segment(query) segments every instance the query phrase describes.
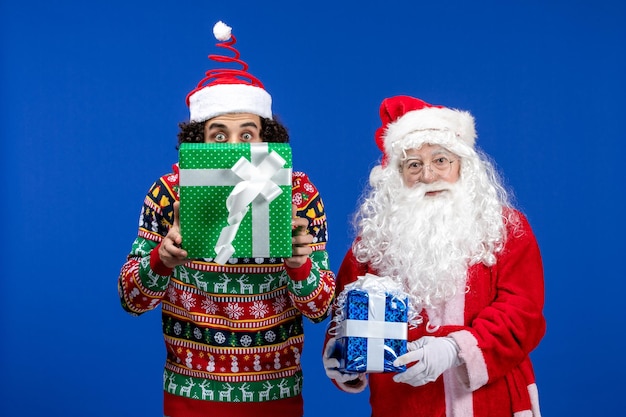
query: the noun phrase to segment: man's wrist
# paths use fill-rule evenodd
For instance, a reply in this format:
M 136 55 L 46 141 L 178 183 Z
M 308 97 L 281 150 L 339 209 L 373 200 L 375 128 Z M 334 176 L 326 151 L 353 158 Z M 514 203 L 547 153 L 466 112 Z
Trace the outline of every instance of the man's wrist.
M 301 266 L 297 267 L 290 267 L 285 261 L 284 263 L 285 269 L 290 278 L 294 281 L 302 281 L 308 278 L 311 271 L 312 263 L 310 258 L 307 258 L 305 262 Z
M 150 268 L 157 274 L 163 276 L 169 276 L 172 274 L 173 268 L 169 267 L 163 263 L 161 259 L 159 253 L 159 249 L 162 243 L 160 243 L 150 252 Z

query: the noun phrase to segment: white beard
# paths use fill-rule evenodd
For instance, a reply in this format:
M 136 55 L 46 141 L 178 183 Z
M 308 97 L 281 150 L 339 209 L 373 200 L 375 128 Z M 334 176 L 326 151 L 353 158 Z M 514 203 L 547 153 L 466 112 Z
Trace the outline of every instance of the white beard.
M 461 180 L 454 184 L 440 183 L 427 185 L 419 184 L 412 188 L 407 188 L 393 178 L 389 178 L 372 191 L 359 211 L 359 241 L 352 247 L 358 261 L 367 262 L 382 276 L 387 276 L 402 283 L 416 303 L 424 307 L 436 307 L 451 299 L 459 289 L 465 289 L 468 268 L 471 264 L 483 261 L 490 256 L 484 243 L 487 235 L 493 229 L 494 219 L 484 219 L 478 205 L 473 201 Z M 449 190 L 435 196 L 425 196 L 427 190 L 439 190 L 443 188 Z

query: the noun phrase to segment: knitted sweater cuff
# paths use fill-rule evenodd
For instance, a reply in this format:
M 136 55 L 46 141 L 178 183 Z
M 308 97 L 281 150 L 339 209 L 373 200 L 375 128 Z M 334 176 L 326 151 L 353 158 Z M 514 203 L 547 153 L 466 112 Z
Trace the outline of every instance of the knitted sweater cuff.
M 296 268 L 292 268 L 284 264 L 287 273 L 293 281 L 302 281 L 308 278 L 311 271 L 312 263 L 310 258 L 307 258 L 306 262 L 301 266 Z
M 150 252 L 150 266 L 153 271 L 157 274 L 161 276 L 171 276 L 173 269 L 165 265 L 160 258 L 159 253 L 159 249 L 162 243 L 160 243 Z

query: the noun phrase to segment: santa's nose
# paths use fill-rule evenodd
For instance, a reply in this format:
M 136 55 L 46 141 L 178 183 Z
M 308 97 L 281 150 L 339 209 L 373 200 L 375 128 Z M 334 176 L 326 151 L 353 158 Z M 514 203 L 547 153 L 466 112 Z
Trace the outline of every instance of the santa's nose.
M 430 167 L 430 165 L 426 165 L 422 170 L 418 179 L 418 181 L 422 183 L 429 184 L 437 180 L 438 176 L 434 173 Z

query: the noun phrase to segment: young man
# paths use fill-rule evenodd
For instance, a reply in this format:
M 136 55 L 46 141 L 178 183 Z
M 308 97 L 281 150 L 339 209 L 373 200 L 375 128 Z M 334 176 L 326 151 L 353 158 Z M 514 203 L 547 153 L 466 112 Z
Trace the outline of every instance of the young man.
M 413 97 L 397 96 L 383 100 L 380 110 L 382 125 L 376 133 L 376 141 L 383 154 L 382 163 L 371 170 L 370 187 L 356 216 L 357 236 L 337 275 L 337 292 L 367 273 L 390 278 L 401 284 L 412 299 L 422 323 L 408 330 L 408 352 L 395 360 L 394 366 L 407 365 L 407 371 L 400 373 L 345 374 L 338 370 L 338 361 L 332 354 L 336 339 L 329 333 L 324 351 L 326 373 L 342 390 L 361 393 L 369 382 L 372 416 L 472 416 L 481 417 L 540 416 L 538 395 L 529 354 L 539 343 L 545 333 L 543 268 L 539 248 L 525 216 L 512 207 L 493 167 L 485 156 L 475 149 L 474 118 L 467 112 L 431 105 Z
M 314 322 L 324 321 L 334 294 L 334 275 L 330 270 L 326 251 L 327 227 L 323 202 L 316 188 L 303 172 L 292 173 L 293 231 L 293 255 L 289 258 L 231 258 L 224 264 L 211 259 L 188 259 L 179 228 L 179 168 L 175 164 L 172 172 L 159 178 L 146 195 L 141 212 L 138 235 L 117 281 L 122 305 L 131 314 L 138 315 L 161 306 L 164 338 L 167 354 L 164 373 L 164 415 L 169 417 L 222 416 L 303 416 L 301 355 L 303 350 L 303 315 Z M 235 57 L 209 56 L 217 62 L 235 62 L 244 66 L 242 70 L 212 69 L 187 98 L 190 111 L 190 122 L 180 124 L 179 142 L 231 143 L 288 142 L 287 130 L 273 118 L 270 96 L 259 81 L 249 73 L 233 46 L 236 41 L 230 32 L 231 28 L 219 22 L 213 30 L 220 46 L 236 53 Z

